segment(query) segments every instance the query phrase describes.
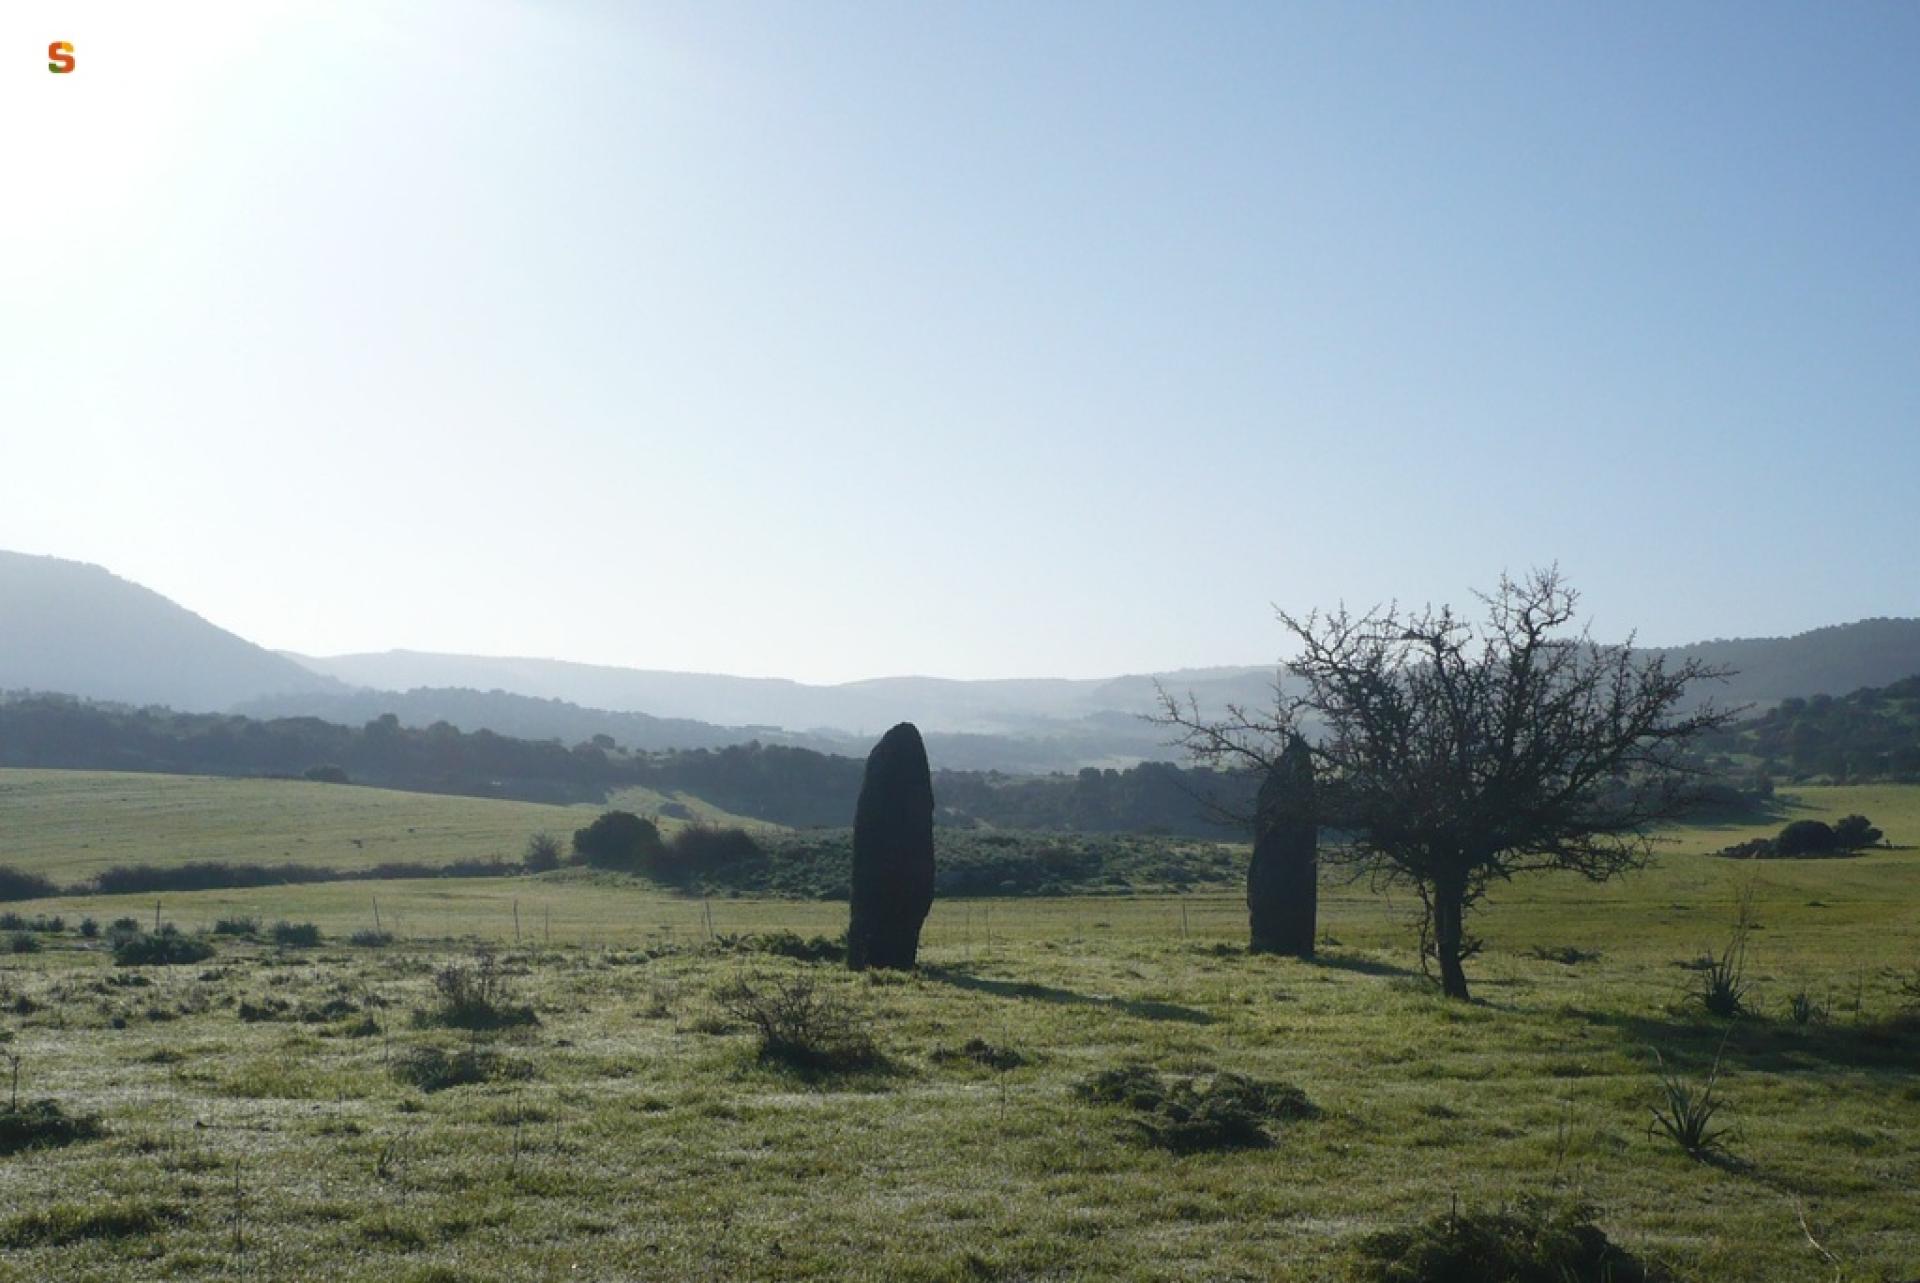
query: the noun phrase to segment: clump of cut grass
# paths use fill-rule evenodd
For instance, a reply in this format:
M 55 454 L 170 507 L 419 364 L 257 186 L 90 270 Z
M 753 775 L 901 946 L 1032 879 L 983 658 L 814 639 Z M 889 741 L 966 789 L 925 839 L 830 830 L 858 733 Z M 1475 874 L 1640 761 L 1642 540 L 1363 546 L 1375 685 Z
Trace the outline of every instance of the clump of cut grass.
M 183 935 L 170 923 L 155 932 L 141 932 L 117 937 L 114 944 L 114 963 L 119 966 L 181 965 L 203 961 L 215 955 L 213 947 L 203 939 Z
M 1648 1126 L 1648 1135 L 1663 1134 L 1692 1158 L 1703 1161 L 1719 1156 L 1728 1156 L 1727 1143 L 1735 1135 L 1731 1129 L 1714 1125 L 1714 1119 L 1726 1103 L 1717 1091 L 1721 1065 L 1718 1055 L 1703 1084 L 1695 1087 L 1667 1069 L 1657 1050 L 1655 1055 L 1662 1100 L 1651 1107 L 1652 1118 Z
M 1535 946 L 1527 951 L 1527 955 L 1537 960 L 1553 962 L 1566 966 L 1573 966 L 1598 960 L 1603 956 L 1597 951 L 1585 950 L 1572 946 Z
M 1131 1064 L 1104 1070 L 1079 1084 L 1078 1095 L 1090 1102 L 1128 1107 L 1144 1116 L 1131 1120 L 1141 1140 L 1156 1147 L 1182 1153 L 1270 1146 L 1274 1139 L 1270 1126 L 1315 1116 L 1318 1110 L 1298 1087 L 1225 1071 L 1166 1080 L 1146 1065 Z
M 1408 1226 L 1373 1234 L 1359 1243 L 1357 1277 L 1365 1283 L 1651 1283 L 1663 1276 L 1610 1241 L 1597 1224 L 1595 1209 L 1578 1202 L 1527 1195 L 1513 1206 L 1462 1212 L 1454 1208 Z
M 725 1015 L 749 1026 L 758 1037 L 758 1059 L 812 1072 L 841 1073 L 885 1068 L 888 1061 L 865 1027 L 861 1015 L 837 992 L 810 975 L 735 976 L 713 991 L 714 1002 Z
M 930 1056 L 935 1063 L 954 1063 L 971 1064 L 998 1071 L 1008 1071 L 1030 1063 L 1029 1057 L 1013 1048 L 998 1046 L 976 1037 L 969 1040 L 959 1048 L 938 1048 Z

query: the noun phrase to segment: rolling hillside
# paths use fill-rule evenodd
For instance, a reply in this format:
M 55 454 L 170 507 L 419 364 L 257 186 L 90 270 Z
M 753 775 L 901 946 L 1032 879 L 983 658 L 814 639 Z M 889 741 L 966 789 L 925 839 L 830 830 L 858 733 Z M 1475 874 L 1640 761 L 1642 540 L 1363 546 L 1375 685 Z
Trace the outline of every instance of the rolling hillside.
M 157 593 L 85 563 L 0 551 L 0 689 L 33 689 L 135 704 L 161 704 L 185 711 L 220 711 L 246 700 L 277 694 L 338 691 L 342 685 L 216 626 Z

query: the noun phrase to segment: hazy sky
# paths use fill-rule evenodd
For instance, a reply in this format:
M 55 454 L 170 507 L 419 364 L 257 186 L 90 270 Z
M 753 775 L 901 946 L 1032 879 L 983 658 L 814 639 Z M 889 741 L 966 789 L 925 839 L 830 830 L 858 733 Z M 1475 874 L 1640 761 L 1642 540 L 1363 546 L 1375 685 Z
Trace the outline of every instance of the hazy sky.
M 1772 634 L 1920 606 L 1920 5 L 1013 4 L 213 3 L 7 2 L 0 26 L 0 547 L 100 562 L 259 642 L 318 653 L 406 646 L 797 677 L 1083 675 L 1272 658 L 1281 643 L 1268 606 L 1461 598 L 1505 569 L 1559 559 L 1607 636 L 1638 627 L 1649 642 Z M 76 44 L 75 74 L 47 74 L 52 39 Z

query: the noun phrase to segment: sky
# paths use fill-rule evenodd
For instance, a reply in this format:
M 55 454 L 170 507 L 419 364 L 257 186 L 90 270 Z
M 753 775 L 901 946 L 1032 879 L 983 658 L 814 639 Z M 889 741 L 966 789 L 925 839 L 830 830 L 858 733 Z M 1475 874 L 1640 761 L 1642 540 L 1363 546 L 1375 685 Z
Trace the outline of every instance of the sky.
M 701 3 L 8 0 L 0 20 L 0 547 L 100 563 L 263 645 L 321 654 L 403 647 L 798 678 L 1088 676 L 1273 659 L 1284 647 L 1272 608 L 1461 600 L 1506 572 L 1557 561 L 1601 635 L 1670 645 L 1920 611 L 1920 5 L 1788 4 Z M 75 44 L 74 73 L 47 72 L 51 41 Z

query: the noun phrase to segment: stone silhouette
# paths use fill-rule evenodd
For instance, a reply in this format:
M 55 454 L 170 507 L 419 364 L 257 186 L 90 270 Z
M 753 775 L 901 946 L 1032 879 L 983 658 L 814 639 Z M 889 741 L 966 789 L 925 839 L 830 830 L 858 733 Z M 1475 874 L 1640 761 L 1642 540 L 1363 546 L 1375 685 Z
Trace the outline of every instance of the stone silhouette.
M 1251 933 L 1250 952 L 1283 954 L 1305 958 L 1313 956 L 1317 921 L 1317 825 L 1314 774 L 1309 748 L 1298 735 L 1294 735 L 1267 773 L 1257 796 L 1254 848 L 1248 876 L 1248 899 Z
M 848 962 L 853 970 L 872 968 L 912 969 L 915 965 L 920 932 L 934 897 L 933 797 L 928 761 L 920 733 L 913 724 L 902 722 L 887 732 L 869 754 L 854 824 Z

